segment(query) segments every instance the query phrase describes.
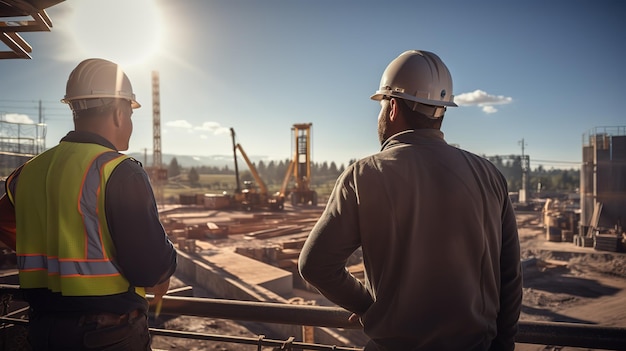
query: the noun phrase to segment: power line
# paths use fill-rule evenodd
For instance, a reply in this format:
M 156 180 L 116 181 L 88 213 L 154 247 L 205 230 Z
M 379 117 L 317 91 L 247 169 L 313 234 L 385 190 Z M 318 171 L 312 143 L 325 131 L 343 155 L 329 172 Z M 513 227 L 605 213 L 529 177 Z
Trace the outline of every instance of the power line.
M 550 160 L 546 160 L 530 159 L 535 163 L 546 163 L 565 164 L 580 164 L 583 162 L 577 161 L 562 161 Z
M 30 100 L 16 99 L 0 99 L 0 102 L 24 102 L 33 103 L 37 103 L 40 101 L 38 100 Z
M 61 101 L 49 100 L 42 100 L 38 99 L 36 100 L 28 99 L 30 100 L 20 99 L 0 99 L 0 102 L 8 102 L 27 103 L 39 103 L 40 101 L 43 103 L 58 103 Z

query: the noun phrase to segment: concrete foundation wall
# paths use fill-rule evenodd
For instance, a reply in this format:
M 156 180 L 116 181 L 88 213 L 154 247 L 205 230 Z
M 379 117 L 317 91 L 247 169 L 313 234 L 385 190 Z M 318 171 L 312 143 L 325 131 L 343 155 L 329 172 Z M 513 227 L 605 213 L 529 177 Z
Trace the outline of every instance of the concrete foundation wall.
M 232 277 L 225 276 L 219 268 L 214 267 L 200 259 L 179 250 L 177 273 L 189 279 L 193 279 L 194 283 L 198 286 L 222 298 L 235 300 L 265 302 L 271 302 L 288 304 L 289 302 L 281 296 L 261 286 L 253 286 Z M 332 328 L 316 327 L 314 331 L 315 342 L 330 345 L 348 345 L 352 342 L 337 330 Z M 290 336 L 294 336 L 297 341 L 302 341 L 302 326 L 296 325 L 285 325 L 284 324 L 263 324 L 269 329 L 281 335 L 281 338 L 287 339 Z M 358 330 L 349 332 L 355 335 L 358 340 L 366 340 L 362 331 Z M 259 264 L 265 264 L 260 261 Z

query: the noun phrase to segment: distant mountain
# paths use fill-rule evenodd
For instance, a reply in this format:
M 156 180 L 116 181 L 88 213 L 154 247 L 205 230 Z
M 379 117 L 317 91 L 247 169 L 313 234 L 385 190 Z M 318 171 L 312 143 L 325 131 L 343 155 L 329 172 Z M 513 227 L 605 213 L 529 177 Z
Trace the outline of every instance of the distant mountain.
M 234 161 L 232 155 L 220 155 L 198 156 L 179 155 L 167 154 L 162 154 L 162 162 L 164 166 L 168 166 L 173 158 L 175 158 L 180 166 L 186 168 L 205 166 L 215 166 L 221 168 L 227 165 L 230 169 L 234 169 Z M 128 155 L 142 162 L 144 166 L 152 166 L 153 162 L 153 154 L 133 153 L 129 153 Z M 248 155 L 250 161 L 256 164 L 261 160 L 265 162 L 269 162 L 266 157 L 260 156 Z M 239 155 L 238 160 L 238 164 L 242 167 L 246 168 L 244 161 Z

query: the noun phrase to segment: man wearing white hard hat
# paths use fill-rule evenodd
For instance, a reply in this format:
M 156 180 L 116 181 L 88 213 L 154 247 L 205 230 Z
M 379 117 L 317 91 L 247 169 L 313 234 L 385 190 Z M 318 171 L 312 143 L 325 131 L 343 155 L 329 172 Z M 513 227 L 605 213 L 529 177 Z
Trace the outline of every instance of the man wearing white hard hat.
M 139 108 L 129 79 L 117 64 L 103 59 L 87 59 L 78 64 L 69 77 L 63 102 L 68 104 L 72 111 L 75 129 L 67 134 L 58 145 L 33 158 L 10 175 L 6 182 L 7 196 L 0 200 L 2 208 L 13 208 L 16 222 L 15 247 L 18 265 L 20 285 L 26 300 L 30 304 L 28 340 L 34 350 L 151 350 L 148 329 L 146 291 L 162 296 L 167 291 L 170 277 L 176 269 L 177 255 L 160 222 L 155 200 L 148 177 L 139 162 L 121 153 L 128 148 L 133 127 L 131 118 L 133 109 Z
M 325 210 L 308 237 L 299 259 L 299 269 L 302 276 L 330 300 L 352 312 L 352 322 L 360 321 L 370 339 L 364 350 L 513 350 L 522 297 L 522 283 L 519 242 L 514 211 L 508 196 L 507 182 L 495 166 L 481 157 L 447 144 L 440 129 L 447 107 L 454 107 L 451 73 L 441 59 L 433 52 L 412 50 L 403 53 L 393 60 L 384 71 L 379 88 L 371 98 L 382 105 L 377 121 L 381 151 L 354 163 L 339 177 Z M 347 259 L 360 247 L 365 269 L 365 281 L 361 282 L 346 270 Z

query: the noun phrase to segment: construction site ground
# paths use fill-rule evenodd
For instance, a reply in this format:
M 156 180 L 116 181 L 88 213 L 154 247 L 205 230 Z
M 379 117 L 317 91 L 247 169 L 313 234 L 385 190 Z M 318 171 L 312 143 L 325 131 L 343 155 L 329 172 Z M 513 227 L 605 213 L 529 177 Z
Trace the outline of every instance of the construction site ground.
M 541 220 L 541 212 L 517 212 L 524 272 L 524 293 L 521 320 L 583 323 L 604 326 L 626 327 L 626 254 L 622 253 L 596 250 L 590 247 L 579 247 L 570 242 L 551 242 L 546 239 L 546 231 Z M 178 245 L 189 245 L 191 239 L 195 247 L 185 249 L 199 253 L 209 248 L 232 252 L 268 262 L 285 270 L 295 272 L 295 265 L 301 244 L 323 210 L 323 206 L 294 208 L 288 205 L 282 212 L 251 212 L 207 210 L 200 208 L 169 208 L 162 211 L 165 225 Z M 153 326 L 169 329 L 221 335 L 256 337 L 261 334 L 283 341 L 287 336 L 277 334 L 263 324 L 184 316 L 172 318 L 151 321 Z M 152 348 L 170 350 L 256 350 L 257 346 L 223 342 L 205 341 L 155 336 Z M 333 305 L 322 297 L 302 287 L 298 276 L 294 273 L 294 293 L 282 297 L 323 305 Z M 193 296 L 221 298 L 210 291 L 196 285 L 184 277 L 177 275 L 173 281 L 173 287 L 193 286 Z M 516 349 L 524 351 L 539 350 L 583 350 L 578 348 L 543 345 L 518 344 Z M 350 268 L 356 276 L 363 273 L 356 255 Z M 359 345 L 338 345 L 343 346 L 363 346 Z

